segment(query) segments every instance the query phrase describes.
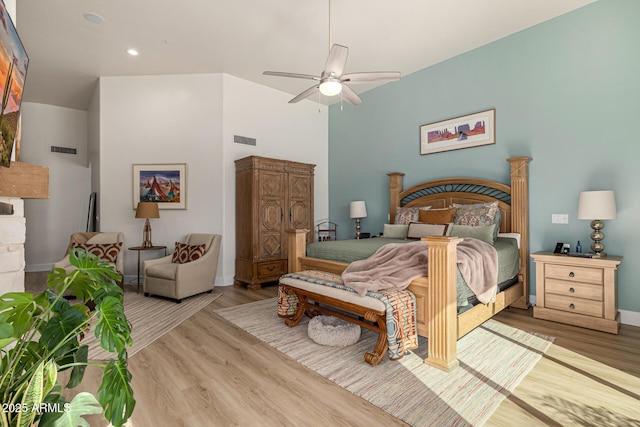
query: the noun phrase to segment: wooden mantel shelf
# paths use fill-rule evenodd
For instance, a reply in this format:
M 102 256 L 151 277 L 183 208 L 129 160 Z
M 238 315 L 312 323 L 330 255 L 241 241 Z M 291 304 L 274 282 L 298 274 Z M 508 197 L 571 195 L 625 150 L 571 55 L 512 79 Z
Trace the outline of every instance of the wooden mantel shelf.
M 35 165 L 21 162 L 11 162 L 10 168 L 0 167 L 0 197 L 13 197 L 29 199 L 49 199 L 49 168 L 44 166 Z

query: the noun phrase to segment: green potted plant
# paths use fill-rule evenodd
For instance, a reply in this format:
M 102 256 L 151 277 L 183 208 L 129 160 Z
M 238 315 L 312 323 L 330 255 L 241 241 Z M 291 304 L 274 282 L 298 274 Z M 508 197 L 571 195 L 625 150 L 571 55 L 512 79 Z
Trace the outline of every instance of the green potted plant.
M 11 292 L 0 296 L 0 421 L 1 427 L 52 426 L 89 426 L 84 415 L 104 413 L 104 417 L 116 427 L 122 426 L 132 414 L 135 404 L 128 365 L 127 346 L 131 344 L 130 327 L 123 310 L 123 291 L 115 282 L 121 278 L 108 263 L 81 249 L 73 249 L 70 254 L 70 262 L 76 268 L 68 274 L 62 269 L 56 269 L 47 276 L 47 290 L 37 295 L 24 292 Z M 102 381 L 97 391 L 98 397 L 88 392 L 80 392 L 69 402 L 66 397 L 72 393 L 65 391 L 81 383 L 88 365 L 102 366 Z M 90 333 L 94 334 L 101 347 L 115 355 L 107 362 L 88 362 L 88 345 L 83 342 Z M 74 305 L 62 296 L 69 290 L 78 299 Z M 64 386 L 58 373 L 67 370 Z

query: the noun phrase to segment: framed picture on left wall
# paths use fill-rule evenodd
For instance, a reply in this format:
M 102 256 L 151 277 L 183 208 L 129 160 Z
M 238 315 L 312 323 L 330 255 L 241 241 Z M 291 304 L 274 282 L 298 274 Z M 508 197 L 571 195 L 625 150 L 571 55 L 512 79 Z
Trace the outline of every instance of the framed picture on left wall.
M 177 163 L 173 164 L 133 164 L 133 209 L 136 209 L 139 202 L 157 202 L 159 209 L 186 209 L 187 191 L 187 167 L 186 163 Z

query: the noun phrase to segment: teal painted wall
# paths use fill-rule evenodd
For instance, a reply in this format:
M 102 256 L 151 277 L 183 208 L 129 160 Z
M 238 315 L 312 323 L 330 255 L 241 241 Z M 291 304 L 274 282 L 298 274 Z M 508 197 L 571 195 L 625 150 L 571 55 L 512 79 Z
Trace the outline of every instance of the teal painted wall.
M 366 200 L 369 216 L 362 221 L 362 230 L 376 234 L 382 231 L 388 212 L 388 171 L 405 172 L 405 187 L 431 179 L 463 175 L 483 177 L 509 183 L 508 157 L 525 155 L 533 158 L 530 168 L 530 251 L 551 250 L 557 241 L 569 242 L 574 246 L 579 239 L 586 249 L 590 243 L 588 221 L 576 220 L 578 195 L 583 190 L 615 189 L 618 208 L 618 220 L 606 221 L 605 242 L 607 253 L 623 255 L 625 259 L 619 271 L 619 309 L 640 312 L 640 227 L 635 225 L 640 207 L 640 107 L 640 57 L 638 53 L 640 0 L 601 0 L 595 3 L 390 83 L 362 94 L 363 103 L 357 107 L 334 105 L 330 108 L 329 140 L 329 167 L 330 219 L 339 224 L 339 237 L 345 238 L 353 235 L 354 223 L 349 217 L 349 201 Z M 423 156 L 419 155 L 419 126 L 484 110 L 496 108 L 496 144 Z M 569 213 L 569 225 L 551 224 L 551 213 Z

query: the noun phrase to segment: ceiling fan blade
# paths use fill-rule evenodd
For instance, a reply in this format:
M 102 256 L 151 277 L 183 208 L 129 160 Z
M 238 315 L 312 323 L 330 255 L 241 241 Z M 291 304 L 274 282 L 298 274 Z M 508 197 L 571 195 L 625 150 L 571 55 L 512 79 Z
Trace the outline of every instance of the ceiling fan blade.
M 342 98 L 354 106 L 359 104 L 363 102 L 362 101 L 358 95 L 348 86 L 346 84 L 342 84 Z
M 334 44 L 331 49 L 328 56 L 323 74 L 323 77 L 329 77 L 333 73 L 333 77 L 337 77 L 341 76 L 345 66 L 347 60 L 348 54 L 348 48 L 344 46 L 338 44 Z
M 394 81 L 399 80 L 401 76 L 401 72 L 360 72 L 356 73 L 346 74 L 340 77 L 341 82 L 347 81 L 351 83 L 365 83 L 389 81 Z
M 304 99 L 317 92 L 319 87 L 319 85 L 318 85 L 311 87 L 301 93 L 289 101 L 289 103 L 296 103 Z
M 305 79 L 320 80 L 320 77 L 306 74 L 292 73 L 286 72 L 266 71 L 262 74 L 267 75 L 285 77 L 300 78 Z

